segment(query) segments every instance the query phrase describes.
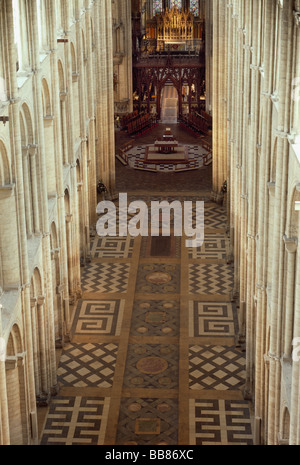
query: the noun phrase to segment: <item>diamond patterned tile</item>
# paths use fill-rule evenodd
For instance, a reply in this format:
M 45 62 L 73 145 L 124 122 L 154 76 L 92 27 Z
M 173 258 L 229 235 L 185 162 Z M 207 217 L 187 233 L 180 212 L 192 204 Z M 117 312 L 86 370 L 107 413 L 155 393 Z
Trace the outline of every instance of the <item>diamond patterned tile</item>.
M 68 344 L 63 350 L 58 369 L 58 381 L 62 386 L 87 387 L 103 387 L 107 388 L 111 387 L 113 383 L 114 371 L 118 347 L 116 344 L 96 344 L 88 343 L 86 344 Z
M 207 389 L 213 389 L 222 391 L 227 390 L 234 390 L 241 389 L 245 383 L 245 355 L 239 350 L 234 347 L 210 346 L 200 346 L 194 345 L 189 347 L 189 383 L 190 389 L 200 390 Z

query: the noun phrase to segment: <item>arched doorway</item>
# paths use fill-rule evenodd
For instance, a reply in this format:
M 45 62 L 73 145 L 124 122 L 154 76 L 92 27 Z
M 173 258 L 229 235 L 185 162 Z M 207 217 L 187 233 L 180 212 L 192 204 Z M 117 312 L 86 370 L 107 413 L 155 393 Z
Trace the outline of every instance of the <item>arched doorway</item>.
M 164 85 L 161 92 L 161 119 L 162 123 L 167 124 L 176 124 L 178 120 L 178 112 L 179 108 L 178 99 L 179 101 L 178 94 L 178 90 L 175 86 L 171 80 L 167 80 Z

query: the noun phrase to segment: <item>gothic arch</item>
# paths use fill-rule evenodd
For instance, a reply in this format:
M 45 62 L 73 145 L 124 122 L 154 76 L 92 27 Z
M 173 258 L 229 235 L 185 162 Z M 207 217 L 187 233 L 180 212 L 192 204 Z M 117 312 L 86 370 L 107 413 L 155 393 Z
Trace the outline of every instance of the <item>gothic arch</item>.
M 66 88 L 65 83 L 64 71 L 62 61 L 60 60 L 58 60 L 58 69 L 59 85 L 59 89 L 61 93 L 65 92 Z
M 77 61 L 75 47 L 73 42 L 71 42 L 70 45 L 71 58 L 72 72 L 72 73 L 74 77 L 77 73 Z
M 15 356 L 24 352 L 20 330 L 17 324 L 14 324 L 10 332 L 10 333 L 7 344 L 6 351 L 6 356 L 10 357 L 11 356 Z
M 26 439 L 28 435 L 28 424 L 27 424 L 25 411 L 23 407 L 26 401 L 25 396 L 25 375 L 24 352 L 20 330 L 18 325 L 14 324 L 11 329 L 7 344 L 6 361 L 6 386 L 9 422 L 10 445 L 21 445 L 26 443 Z
M 2 186 L 9 185 L 11 182 L 11 175 L 9 162 L 7 154 L 7 151 L 3 141 L 0 138 L 0 185 Z
M 61 276 L 60 272 L 61 268 L 60 259 L 60 252 L 59 241 L 57 231 L 57 227 L 55 221 L 51 222 L 50 233 L 51 261 L 51 265 L 53 298 L 54 328 L 55 337 L 56 345 L 62 345 L 63 337 L 63 299 L 61 287 Z
M 280 427 L 281 435 L 281 439 L 282 443 L 287 444 L 288 444 L 290 433 L 290 415 L 289 411 L 288 406 L 284 403 L 283 407 L 281 423 Z
M 43 110 L 44 118 L 52 115 L 52 110 L 51 97 L 48 83 L 45 77 L 42 80 L 42 94 Z
M 299 233 L 298 228 L 298 221 L 299 215 L 297 211 L 295 209 L 295 203 L 300 200 L 300 183 L 296 184 L 298 185 L 294 185 L 287 203 L 288 207 L 287 216 L 287 222 L 286 233 L 287 237 L 292 237 L 297 238 Z
M 34 142 L 34 133 L 31 112 L 26 102 L 25 101 L 22 105 L 21 110 L 21 115 L 23 116 L 24 120 L 25 127 L 26 133 L 26 145 L 29 144 L 33 144 Z

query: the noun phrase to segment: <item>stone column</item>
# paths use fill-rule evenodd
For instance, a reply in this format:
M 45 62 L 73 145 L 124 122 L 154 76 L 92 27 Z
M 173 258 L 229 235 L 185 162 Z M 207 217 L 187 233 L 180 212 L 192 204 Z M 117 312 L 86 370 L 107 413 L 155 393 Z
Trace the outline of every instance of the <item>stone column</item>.
M 0 422 L 1 428 L 0 445 L 10 445 L 9 415 L 8 410 L 7 388 L 6 383 L 6 372 L 5 363 L 6 353 L 5 355 L 6 348 L 5 346 L 6 342 L 4 339 L 0 341 L 1 345 L 0 362 Z M 2 306 L 0 303 L 0 337 L 3 338 L 2 325 Z
M 37 146 L 35 145 L 30 145 L 29 148 L 30 163 L 31 175 L 31 182 L 33 209 L 33 224 L 34 232 L 37 236 L 40 232 L 40 225 L 38 197 L 37 177 L 36 158 L 36 154 Z
M 28 404 L 28 409 L 27 413 L 36 411 L 35 396 L 34 378 L 32 354 L 32 336 L 31 332 L 29 278 L 27 241 L 25 211 L 22 158 L 22 152 L 20 128 L 20 103 L 18 91 L 18 86 L 16 78 L 16 60 L 14 38 L 14 30 L 13 9 L 12 0 L 5 1 L 6 25 L 6 36 L 7 40 L 6 45 L 8 57 L 8 79 L 10 84 L 9 89 L 9 97 L 10 101 L 9 116 L 11 135 L 12 140 L 14 140 L 13 153 L 15 164 L 15 174 L 17 186 L 16 196 L 17 204 L 17 209 L 19 242 L 21 258 L 20 266 L 21 270 L 21 285 L 23 286 L 22 299 L 25 332 L 26 336 L 24 344 L 27 355 L 26 360 L 26 371 L 28 384 L 26 393 Z M 38 438 L 28 439 L 34 443 Z M 33 430 L 37 430 L 36 425 L 33 425 Z
M 297 239 L 293 238 L 287 238 L 285 235 L 284 238 L 285 248 L 287 253 L 286 276 L 285 307 L 284 330 L 284 336 L 283 357 L 289 361 L 291 357 L 292 341 L 294 318 L 294 305 L 295 283 L 296 270 L 295 267 L 296 256 L 297 246 Z
M 297 357 L 292 356 L 292 369 L 291 392 L 290 424 L 290 434 L 289 445 L 300 445 L 300 425 L 299 421 L 300 415 L 300 404 L 299 400 L 300 380 L 300 370 L 299 349 L 300 327 L 300 312 L 296 310 L 300 309 L 300 273 L 297 272 L 295 286 L 295 298 L 294 307 L 295 311 L 294 315 L 293 338 L 292 342 L 294 342 L 293 348 L 296 352 Z M 300 271 L 300 254 L 298 248 L 296 253 L 295 268 Z
M 282 308 L 281 304 L 283 292 L 284 266 L 283 260 L 284 256 L 284 245 L 283 241 L 284 229 L 284 225 L 286 217 L 286 205 L 288 154 L 288 147 L 287 133 L 289 129 L 289 122 L 290 116 L 287 110 L 290 106 L 291 92 L 291 61 L 292 53 L 291 46 L 292 42 L 291 37 L 293 30 L 291 26 L 293 19 L 291 2 L 284 0 L 283 6 L 280 10 L 280 34 L 279 53 L 280 59 L 278 73 L 278 102 L 277 145 L 274 214 L 273 241 L 272 282 L 271 316 L 270 325 L 270 343 L 269 352 L 270 360 L 268 406 L 268 444 L 271 445 L 277 444 L 277 433 L 279 429 L 280 378 L 281 374 L 280 358 L 281 354 Z
M 265 404 L 265 391 L 266 375 L 264 361 L 264 356 L 266 352 L 267 328 L 266 330 L 267 308 L 267 277 L 268 255 L 268 223 L 265 219 L 269 217 L 269 196 L 268 185 L 270 168 L 271 150 L 272 118 L 272 103 L 271 98 L 275 37 L 275 5 L 273 0 L 266 0 L 264 15 L 264 42 L 262 45 L 264 53 L 264 78 L 262 83 L 261 96 L 261 119 L 262 123 L 261 138 L 261 146 L 259 162 L 259 182 L 258 189 L 259 205 L 257 222 L 258 230 L 258 235 L 256 261 L 256 293 L 257 299 L 256 316 L 256 342 L 255 365 L 255 428 L 254 435 L 256 439 L 256 444 L 260 444 L 264 443 L 265 428 L 265 420 L 264 416 Z
M 60 118 L 59 101 L 60 99 L 58 82 L 59 84 L 57 61 L 57 44 L 56 21 L 56 14 L 55 3 L 50 0 L 46 0 L 48 18 L 49 36 L 49 45 L 51 52 L 50 58 L 51 64 L 51 76 L 53 101 L 52 99 L 53 114 L 55 115 L 54 124 L 55 158 L 56 156 L 56 178 L 57 200 L 57 204 L 59 223 L 59 240 L 61 248 L 62 283 L 64 287 L 63 297 L 64 303 L 64 311 L 66 328 L 67 334 L 69 331 L 70 320 L 69 301 L 68 272 L 67 254 L 66 231 L 65 218 L 64 195 L 63 167 L 61 134 L 60 125 L 61 125 Z
M 28 177 L 29 171 L 29 167 L 28 158 L 29 154 L 28 147 L 22 147 L 23 157 L 23 174 L 24 184 L 25 204 L 26 224 L 27 236 L 30 237 L 32 236 L 32 218 L 31 203 L 30 196 L 29 175 Z
M 48 199 L 47 178 L 45 154 L 44 126 L 42 98 L 42 91 L 38 36 L 37 4 L 36 0 L 32 0 L 28 6 L 31 23 L 31 41 L 32 67 L 34 71 L 33 77 L 36 106 L 36 117 L 37 131 L 40 151 L 39 152 L 40 173 L 41 177 L 42 202 L 43 206 L 42 215 L 42 237 L 43 257 L 45 281 L 45 299 L 46 303 L 45 308 L 44 318 L 48 325 L 51 336 L 47 341 L 47 349 L 51 358 L 47 361 L 49 366 L 55 365 L 55 352 L 54 323 L 53 296 L 51 256 L 51 250 L 48 211 Z M 47 384 L 42 386 L 45 392 L 50 392 L 51 386 Z M 56 384 L 56 380 L 49 378 L 45 381 Z M 56 171 L 56 166 L 52 169 Z M 54 65 L 57 67 L 57 63 Z
M 106 94 L 107 98 L 107 123 L 108 151 L 107 155 L 108 165 L 108 187 L 112 196 L 114 196 L 115 182 L 115 145 L 114 122 L 114 99 L 113 76 L 113 48 L 112 25 L 112 9 L 111 0 L 105 0 L 106 4 L 106 11 L 105 24 L 107 53 L 106 58 L 107 80 L 107 90 Z

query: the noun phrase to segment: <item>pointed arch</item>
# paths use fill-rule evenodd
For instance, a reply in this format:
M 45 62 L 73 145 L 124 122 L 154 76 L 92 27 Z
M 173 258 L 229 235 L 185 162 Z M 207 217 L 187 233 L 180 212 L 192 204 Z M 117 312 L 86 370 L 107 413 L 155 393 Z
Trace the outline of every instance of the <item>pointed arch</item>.
M 46 79 L 44 77 L 42 80 L 42 97 L 43 109 L 43 113 L 44 117 L 48 117 L 52 115 L 52 110 L 51 97 L 48 83 Z
M 7 151 L 3 141 L 0 138 L 0 185 L 3 186 L 11 184 L 11 174 Z

